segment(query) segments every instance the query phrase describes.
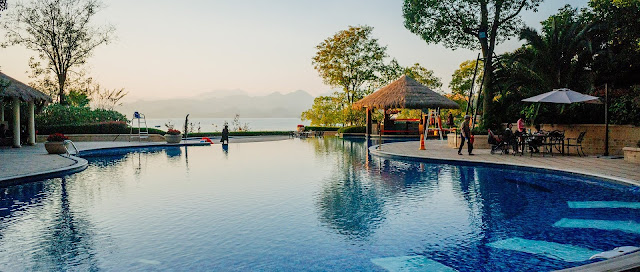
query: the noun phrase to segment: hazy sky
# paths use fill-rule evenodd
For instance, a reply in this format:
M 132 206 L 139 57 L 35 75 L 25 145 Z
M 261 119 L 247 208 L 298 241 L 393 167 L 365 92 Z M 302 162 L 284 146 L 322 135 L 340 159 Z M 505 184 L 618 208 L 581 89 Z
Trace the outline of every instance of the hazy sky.
M 431 70 L 442 79 L 446 90 L 452 74 L 461 62 L 475 58 L 478 52 L 461 49 L 454 51 L 439 45 L 429 45 L 403 27 L 402 0 L 325 0 L 321 1 L 289 0 L 216 1 L 204 0 L 166 1 L 162 0 L 104 0 L 105 7 L 96 18 L 95 24 L 110 23 L 116 27 L 116 39 L 111 43 L 98 48 L 88 63 L 88 72 L 103 86 L 109 88 L 125 88 L 129 93 L 126 100 L 196 96 L 201 93 L 217 90 L 241 89 L 253 95 L 262 95 L 277 91 L 283 93 L 304 90 L 315 96 L 327 93 L 332 87 L 324 85 L 310 62 L 315 52 L 315 46 L 331 35 L 352 25 L 369 25 L 374 27 L 373 36 L 378 39 L 380 44 L 388 46 L 387 53 L 398 60 L 401 65 L 408 66 L 417 62 Z M 27 82 L 28 59 L 33 53 L 19 46 L 0 49 L 0 70 L 15 78 Z M 540 22 L 566 4 L 578 7 L 585 7 L 588 0 L 546 0 L 537 13 L 526 11 L 521 14 L 527 24 L 538 28 Z M 498 53 L 515 49 L 522 43 L 513 39 L 497 48 Z M 4 33 L 0 31 L 0 39 L 4 39 Z M 9 0 L 10 10 L 13 0 Z

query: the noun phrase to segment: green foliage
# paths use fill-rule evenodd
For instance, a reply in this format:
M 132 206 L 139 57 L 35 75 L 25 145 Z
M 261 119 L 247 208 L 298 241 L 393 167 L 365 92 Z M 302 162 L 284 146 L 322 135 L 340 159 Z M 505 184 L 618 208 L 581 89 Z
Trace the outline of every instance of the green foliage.
M 124 121 L 112 121 L 110 122 L 104 122 L 89 124 L 71 124 L 61 125 L 39 126 L 36 127 L 39 135 L 45 135 L 54 133 L 75 134 L 131 134 L 131 128 Z M 152 128 L 149 128 L 149 134 L 165 134 L 164 131 Z M 137 134 L 138 132 L 137 128 L 134 128 L 132 133 Z
M 43 109 L 39 114 L 37 114 L 35 119 L 37 127 L 48 127 L 64 125 L 81 125 L 112 121 L 121 121 L 126 122 L 127 118 L 122 114 L 116 111 L 100 109 L 92 109 L 88 107 L 66 106 L 58 104 L 50 104 Z
M 583 19 L 594 24 L 594 28 L 590 33 L 590 38 L 595 50 L 592 70 L 596 73 L 595 83 L 596 87 L 605 83 L 618 88 L 624 88 L 640 84 L 640 48 L 640 1 L 636 0 L 589 0 L 590 9 L 585 12 Z
M 314 67 L 319 73 L 325 84 L 335 87 L 341 87 L 346 97 L 345 103 L 350 106 L 354 102 L 365 96 L 369 90 L 368 86 L 377 80 L 380 72 L 385 66 L 383 61 L 386 56 L 386 47 L 378 45 L 378 40 L 371 37 L 373 28 L 369 26 L 349 26 L 348 30 L 343 30 L 326 39 L 316 47 L 317 51 L 312 60 Z
M 640 84 L 627 89 L 610 90 L 610 105 L 609 109 L 610 117 L 610 122 L 613 124 L 632 124 L 640 127 Z M 602 92 L 597 93 L 601 94 Z
M 347 126 L 349 127 L 344 127 L 339 129 L 337 132 L 340 133 L 366 133 L 366 126 Z
M 453 72 L 452 78 L 449 84 L 449 88 L 451 89 L 452 93 L 467 96 L 471 88 L 474 74 L 476 68 L 476 64 L 478 65 L 475 86 L 479 86 L 481 84 L 481 80 L 483 72 L 483 63 L 475 60 L 467 60 L 460 64 L 458 69 Z
M 68 96 L 67 101 L 70 106 L 83 107 L 88 107 L 90 102 L 90 100 L 86 92 L 84 92 L 76 90 L 71 90 Z
M 542 0 L 500 0 L 478 1 L 455 0 L 450 1 L 404 0 L 403 13 L 405 21 L 405 27 L 419 36 L 428 43 L 442 43 L 447 47 L 455 49 L 459 48 L 478 49 L 482 47 L 478 40 L 479 32 L 483 31 L 487 32 L 487 40 L 503 41 L 517 33 L 523 23 L 518 14 L 523 10 L 535 9 Z
M 414 79 L 429 88 L 433 90 L 438 90 L 442 87 L 442 83 L 440 79 L 434 75 L 433 69 L 432 71 L 422 66 L 418 63 L 416 63 L 412 66 L 406 67 L 404 71 L 404 74 Z
M 343 119 L 341 115 L 341 110 L 343 107 L 340 102 L 339 99 L 333 96 L 319 96 L 314 99 L 314 102 L 312 108 L 306 111 L 302 112 L 301 117 L 302 120 L 311 120 L 311 125 L 318 126 L 333 126 L 342 123 Z
M 308 126 L 304 127 L 305 132 L 306 131 L 337 131 L 341 128 L 340 127 L 322 126 Z
M 450 48 L 456 48 L 481 49 L 482 55 L 485 60 L 483 90 L 483 116 L 486 123 L 493 123 L 491 114 L 493 105 L 494 89 L 492 85 L 493 68 L 493 51 L 496 45 L 516 34 L 523 24 L 519 15 L 522 10 L 535 10 L 542 0 L 498 0 L 476 1 L 459 0 L 443 1 L 411 0 L 405 0 L 403 7 L 404 24 L 407 29 L 419 36 L 428 43 L 441 43 Z

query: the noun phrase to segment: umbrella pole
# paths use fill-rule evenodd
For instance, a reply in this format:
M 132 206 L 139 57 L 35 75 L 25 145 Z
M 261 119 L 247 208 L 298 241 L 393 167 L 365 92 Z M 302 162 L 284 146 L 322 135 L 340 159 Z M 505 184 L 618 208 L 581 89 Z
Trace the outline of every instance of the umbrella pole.
M 608 87 L 606 83 L 605 84 L 605 106 L 604 104 L 605 112 L 605 147 L 604 156 L 609 156 L 609 127 L 608 108 L 609 101 L 608 98 Z

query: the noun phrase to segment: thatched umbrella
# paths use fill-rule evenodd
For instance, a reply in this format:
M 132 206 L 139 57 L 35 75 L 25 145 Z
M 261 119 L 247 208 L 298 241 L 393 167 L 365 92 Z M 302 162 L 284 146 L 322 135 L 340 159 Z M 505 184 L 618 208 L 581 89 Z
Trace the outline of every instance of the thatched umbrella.
M 458 109 L 459 105 L 455 102 L 435 92 L 408 76 L 404 75 L 402 77 L 368 96 L 354 103 L 353 106 L 357 109 L 365 107 L 367 108 L 388 109 L 400 108 L 413 109 L 438 108 L 449 109 Z
M 418 82 L 409 76 L 403 75 L 399 79 L 380 89 L 368 96 L 354 103 L 353 107 L 357 109 L 367 108 L 367 134 L 371 133 L 371 109 L 395 109 L 399 108 L 414 109 L 438 108 L 449 109 L 458 109 L 459 105 L 455 102 L 439 94 Z
M 26 102 L 34 101 L 35 102 L 52 102 L 52 98 L 50 96 L 43 93 L 42 92 L 32 88 L 25 84 L 1 72 L 0 73 L 0 84 L 9 83 L 8 87 L 4 88 L 0 86 L 0 100 L 10 100 L 15 97 L 19 98 L 21 101 Z
M 35 145 L 35 124 L 34 120 L 35 110 L 35 103 L 47 103 L 52 102 L 52 98 L 49 96 L 37 90 L 32 88 L 21 82 L 0 72 L 0 122 L 3 126 L 3 130 L 7 128 L 8 123 L 5 122 L 4 109 L 4 102 L 12 101 L 14 120 L 12 125 L 13 129 L 13 147 L 20 147 L 20 101 L 27 102 L 29 107 L 28 126 L 29 137 L 28 138 L 28 144 Z

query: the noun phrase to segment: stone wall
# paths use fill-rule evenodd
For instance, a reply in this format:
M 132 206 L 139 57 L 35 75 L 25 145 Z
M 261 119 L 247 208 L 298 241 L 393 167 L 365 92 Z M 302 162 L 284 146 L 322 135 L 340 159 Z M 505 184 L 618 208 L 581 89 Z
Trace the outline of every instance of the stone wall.
M 99 141 L 110 141 L 108 142 L 117 141 L 130 141 L 131 134 L 70 134 L 66 136 L 72 141 L 76 142 Z M 164 136 L 157 134 L 149 134 L 149 139 L 142 139 L 142 141 L 151 142 L 165 142 Z M 37 143 L 46 142 L 48 135 L 37 135 Z M 131 141 L 138 141 L 137 133 L 131 137 Z
M 545 124 L 540 127 L 546 131 L 551 131 L 555 130 L 564 131 L 565 135 L 565 138 L 577 138 L 582 131 L 586 131 L 585 138 L 582 144 L 584 152 L 589 155 L 600 155 L 604 154 L 605 124 L 582 124 L 568 125 L 564 124 L 560 125 L 553 125 Z M 629 125 L 609 125 L 609 155 L 623 155 L 623 147 L 636 147 L 636 145 L 640 139 L 640 127 Z M 575 155 L 575 149 L 571 147 L 570 153 Z M 532 127 L 528 127 L 533 131 L 536 130 Z

